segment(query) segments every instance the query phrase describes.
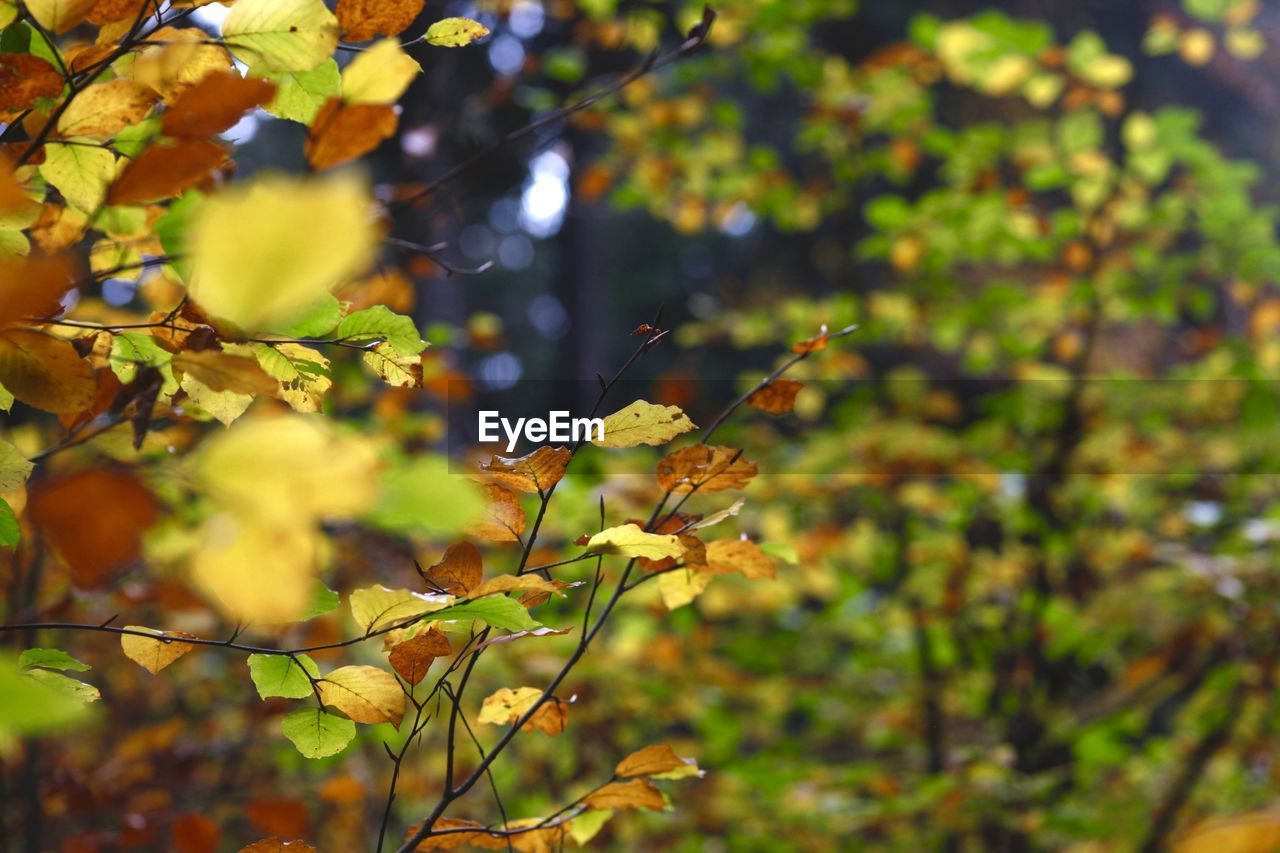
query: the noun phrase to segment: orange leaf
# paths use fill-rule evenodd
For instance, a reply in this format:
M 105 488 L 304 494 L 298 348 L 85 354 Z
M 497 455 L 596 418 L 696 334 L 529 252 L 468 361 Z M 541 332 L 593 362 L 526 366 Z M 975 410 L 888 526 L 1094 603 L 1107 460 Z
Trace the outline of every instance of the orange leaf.
M 106 468 L 92 468 L 41 481 L 31 486 L 27 510 L 30 519 L 69 567 L 72 582 L 82 589 L 99 589 L 107 586 L 115 572 L 140 557 L 143 533 L 159 518 L 158 505 L 151 492 L 130 472 Z
M 526 492 L 535 493 L 546 490 L 557 484 L 563 477 L 567 466 L 572 458 L 572 453 L 566 448 L 541 447 L 529 454 L 516 458 L 493 456 L 488 463 L 482 464 L 481 468 L 494 480 L 507 487 Z
M 63 77 L 53 65 L 43 59 L 27 54 L 0 54 L 0 111 L 19 111 L 29 109 L 39 97 L 57 97 L 62 91 L 64 83 Z
M 258 830 L 273 836 L 295 837 L 307 834 L 310 822 L 310 816 L 306 804 L 297 798 L 277 796 L 267 796 L 255 800 L 247 804 L 244 809 L 245 815 Z M 281 849 L 293 850 L 292 846 Z M 308 847 L 299 847 L 301 851 Z M 290 842 L 295 845 L 301 842 Z
M 657 474 L 658 483 L 664 489 L 680 493 L 686 493 L 696 490 L 701 493 L 710 493 L 743 488 L 757 473 L 756 463 L 749 461 L 736 450 L 721 446 L 695 445 L 672 452 L 659 463 Z
M 486 509 L 487 519 L 473 526 L 469 532 L 477 537 L 491 541 L 517 541 L 526 527 L 526 516 L 514 493 L 496 484 L 486 484 L 482 486 L 488 502 Z
M 464 845 L 482 846 L 494 837 L 481 831 L 475 832 L 455 832 L 434 836 L 429 836 L 418 844 L 415 851 L 451 850 Z M 474 821 L 448 818 L 440 818 L 433 825 L 433 830 L 454 830 L 468 828 L 482 829 L 482 825 Z M 406 834 L 406 840 L 415 834 L 421 825 L 420 823 L 409 827 Z
M 268 103 L 274 95 L 275 85 L 264 79 L 242 76 L 230 71 L 216 71 L 206 75 L 195 84 L 182 92 L 164 114 L 162 125 L 163 132 L 171 136 L 187 138 L 207 137 L 227 129 L 237 123 L 246 111 Z
M 804 354 L 825 350 L 828 346 L 829 338 L 824 325 L 822 333 L 815 337 L 798 342 L 792 345 L 791 350 L 793 353 Z
M 802 382 L 783 379 L 776 379 L 749 395 L 746 402 L 756 408 L 771 414 L 784 414 L 793 411 L 797 394 L 804 387 Z
M 91 23 L 99 25 L 135 19 L 147 0 L 98 0 L 89 12 L 87 20 Z
M 398 121 L 398 117 L 393 106 L 388 104 L 347 104 L 334 97 L 328 101 L 312 123 L 312 128 L 304 149 L 309 164 L 317 170 L 329 168 L 355 159 L 373 150 L 385 139 L 394 134 Z
M 679 757 L 669 745 L 659 744 L 646 747 L 626 757 L 617 766 L 614 773 L 618 776 L 632 777 L 660 775 L 677 771 L 683 773 L 692 770 L 696 772 L 696 761 Z
M 216 853 L 222 835 L 217 825 L 207 817 L 194 813 L 188 813 L 177 819 L 171 829 L 170 846 L 175 853 Z
M 241 848 L 238 853 L 315 853 L 316 848 L 306 842 L 299 839 L 283 841 L 275 836 L 257 841 Z
M 459 596 L 467 596 L 473 588 L 480 584 L 483 575 L 481 555 L 477 548 L 469 542 L 462 541 L 448 547 L 441 561 L 431 566 L 424 574 L 424 578 L 431 587 L 433 592 L 442 592 Z
M 0 325 L 7 324 L 15 320 L 48 316 L 55 314 L 60 310 L 60 298 L 72 287 L 75 268 L 67 257 L 35 257 L 0 261 Z
M 435 658 L 452 654 L 452 648 L 446 635 L 433 625 L 427 631 L 393 647 L 389 655 L 389 663 L 403 679 L 413 685 L 420 684 Z
M 594 809 L 624 809 L 643 808 L 658 811 L 665 809 L 666 802 L 660 790 L 650 782 L 644 779 L 633 779 L 628 781 L 610 783 L 585 798 L 584 803 Z
M 776 578 L 776 570 L 773 560 L 753 542 L 746 540 L 723 540 L 708 543 L 706 547 L 706 562 L 707 570 L 716 573 L 739 573 L 750 579 Z
M 395 36 L 408 27 L 422 11 L 424 0 L 339 0 L 335 11 L 346 40 L 355 42 L 366 41 L 379 35 Z
M 222 146 L 207 140 L 183 140 L 172 144 L 153 144 L 127 164 L 108 192 L 107 203 L 113 205 L 127 205 L 160 200 L 175 196 L 186 189 L 200 185 L 228 161 L 228 154 Z

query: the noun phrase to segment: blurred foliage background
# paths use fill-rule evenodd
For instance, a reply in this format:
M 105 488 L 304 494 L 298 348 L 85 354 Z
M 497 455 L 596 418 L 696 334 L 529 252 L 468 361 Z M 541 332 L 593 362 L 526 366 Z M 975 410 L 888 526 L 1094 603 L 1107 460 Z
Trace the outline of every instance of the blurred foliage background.
M 457 268 L 494 264 L 483 275 L 453 275 L 421 257 L 386 287 L 429 332 L 435 375 L 570 403 L 593 383 L 537 383 L 609 374 L 635 345 L 627 332 L 662 309 L 675 341 L 640 362 L 639 374 L 670 394 L 693 379 L 749 385 L 822 324 L 861 329 L 795 375 L 809 384 L 790 417 L 753 416 L 726 428 L 726 443 L 751 448 L 763 472 L 749 492 L 742 525 L 787 558 L 774 584 L 718 579 L 692 605 L 667 613 L 655 591 L 625 611 L 575 675 L 575 722 L 558 741 L 522 739 L 496 774 L 513 814 L 540 813 L 564 801 L 571 780 L 602 775 L 635 743 L 666 740 L 697 756 L 708 777 L 683 787 L 674 813 L 615 819 L 594 842 L 610 850 L 982 850 L 1277 849 L 1277 638 L 1275 551 L 1280 519 L 1273 434 L 1280 363 L 1280 252 L 1275 233 L 1280 5 L 1254 0 L 963 3 L 832 0 L 723 0 L 707 49 L 488 159 L 397 222 L 397 238 L 445 244 Z M 98 829 L 120 846 L 156 844 L 144 817 L 167 783 L 189 787 L 229 816 L 269 833 L 320 838 L 320 849 L 365 849 L 384 761 L 374 736 L 340 766 L 302 760 L 284 744 L 246 750 L 260 703 L 250 694 L 236 717 L 213 715 L 228 665 L 209 658 L 175 682 L 159 682 L 82 647 L 77 655 L 110 671 L 114 714 L 133 722 L 125 739 L 103 727 L 43 789 L 53 818 L 118 808 Z M 400 131 L 370 159 L 379 182 L 426 183 L 509 131 L 678 41 L 701 14 L 700 4 L 611 0 L 428 3 L 428 16 L 474 15 L 494 31 L 482 49 L 423 54 L 424 74 L 403 101 Z M 440 439 L 439 405 L 418 395 L 339 383 L 334 406 L 365 413 L 367 426 L 426 446 Z M 640 514 L 650 494 L 594 458 L 563 483 L 550 536 L 595 529 L 597 493 Z M 300 127 L 258 113 L 233 128 L 242 175 L 270 167 L 299 170 Z M 552 675 L 566 646 L 515 647 L 485 693 L 521 675 Z M 380 553 L 338 540 L 342 582 L 385 575 Z M 405 802 L 433 800 L 438 780 L 411 776 L 400 789 Z M 149 589 L 144 600 L 180 608 L 182 594 Z M 196 17 L 215 28 L 217 3 Z

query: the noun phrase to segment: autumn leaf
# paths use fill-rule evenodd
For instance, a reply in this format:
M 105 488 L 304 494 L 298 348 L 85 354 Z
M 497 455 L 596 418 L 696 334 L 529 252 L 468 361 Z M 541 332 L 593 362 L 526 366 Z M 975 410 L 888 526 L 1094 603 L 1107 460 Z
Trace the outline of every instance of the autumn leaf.
M 157 91 L 165 104 L 171 104 L 184 91 L 197 83 L 207 74 L 220 71 L 228 71 L 234 68 L 232 59 L 225 47 L 211 42 L 200 28 L 176 28 L 165 26 L 148 34 L 148 41 L 155 42 L 136 55 L 132 64 L 132 79 Z
M 688 568 L 679 568 L 657 575 L 657 582 L 662 600 L 668 610 L 674 610 L 693 602 L 706 588 L 715 574 Z
M 717 573 L 739 573 L 750 579 L 776 578 L 775 562 L 757 545 L 749 540 L 738 539 L 709 542 L 706 547 L 706 562 L 707 570 Z
M 125 655 L 155 676 L 172 663 L 195 649 L 193 644 L 181 642 L 177 639 L 153 639 L 132 634 L 121 634 L 120 643 Z M 191 638 L 190 634 L 179 632 L 163 632 L 141 626 L 132 625 L 124 627 L 126 631 L 142 632 L 164 638 Z
M 531 687 L 522 687 L 517 689 L 503 688 L 488 696 L 483 702 L 478 719 L 479 723 L 500 725 L 514 723 L 535 706 L 543 694 L 542 689 Z M 567 711 L 559 700 L 550 698 L 538 708 L 537 712 L 521 728 L 525 731 L 538 730 L 551 737 L 562 732 L 567 722 Z
M 469 598 L 476 599 L 491 595 L 518 590 L 533 590 L 563 596 L 562 592 L 553 583 L 534 574 L 504 575 L 489 579 L 480 584 L 469 593 Z
M 613 810 L 642 808 L 662 812 L 666 807 L 666 801 L 659 789 L 646 779 L 632 779 L 627 781 L 612 782 L 589 795 L 582 801 L 589 807 L 595 809 L 608 809 Z
M 0 325 L 6 325 L 16 320 L 57 315 L 61 309 L 60 300 L 74 284 L 75 267 L 69 258 L 62 256 L 49 257 L 35 257 L 17 260 L 0 260 Z
M 394 646 L 389 652 L 389 661 L 394 670 L 409 684 L 415 685 L 421 682 L 435 658 L 452 654 L 452 648 L 445 633 L 432 625 L 428 630 Z
M 294 711 L 288 714 L 281 720 L 281 730 L 304 757 L 315 759 L 334 755 L 344 750 L 354 737 L 356 732 L 354 722 L 313 708 Z
M 642 400 L 637 400 L 623 409 L 603 419 L 603 440 L 592 439 L 593 443 L 599 446 L 617 448 L 632 447 L 642 444 L 655 446 L 663 444 L 683 433 L 696 428 L 695 424 L 676 406 L 655 405 Z
M 62 136 L 101 140 L 109 139 L 123 129 L 142 120 L 157 100 L 156 92 L 131 80 L 118 79 L 91 85 L 75 94 L 57 121 L 57 130 Z
M 393 106 L 383 103 L 346 103 L 338 99 L 331 99 L 321 109 L 313 121 L 304 151 L 309 164 L 316 170 L 322 170 L 351 161 L 371 151 L 396 131 L 398 116 Z
M 628 524 L 620 526 L 608 528 L 591 536 L 586 544 L 586 552 L 592 553 L 620 555 L 630 557 L 642 557 L 653 560 L 681 556 L 684 552 L 684 547 L 676 535 L 646 533 L 636 524 Z
M 228 162 L 229 156 L 225 148 L 211 141 L 199 139 L 190 139 L 169 143 L 155 143 L 149 146 L 137 157 L 127 162 L 108 190 L 106 200 L 109 205 L 128 205 L 156 201 L 173 197 L 190 188 L 199 187 L 211 180 L 213 174 Z
M 346 39 L 355 42 L 365 41 L 379 35 L 394 36 L 406 29 L 422 11 L 424 0 L 339 0 L 335 11 Z
M 316 848 L 301 839 L 283 841 L 277 837 L 272 837 L 254 842 L 239 849 L 238 853 L 315 853 Z M 348 721 L 334 717 L 333 719 L 351 725 L 352 737 L 354 737 L 354 726 Z M 318 758 L 324 755 L 308 755 L 299 745 L 299 750 L 307 757 Z M 303 742 L 310 746 L 312 742 L 304 737 Z M 336 751 L 340 751 L 345 748 L 345 744 Z M 295 740 L 295 746 L 299 742 Z
M 91 140 L 74 138 L 57 143 L 50 142 L 44 146 L 45 160 L 39 167 L 40 175 L 56 188 L 68 202 L 84 213 L 93 213 L 105 199 L 107 189 L 116 176 L 116 158 L 110 149 L 98 147 Z
M 433 825 L 433 830 L 451 830 L 445 833 L 429 836 L 414 847 L 415 853 L 421 851 L 452 850 L 465 845 L 470 845 L 486 847 L 497 838 L 482 831 L 470 832 L 457 831 L 472 828 L 482 830 L 482 825 L 474 821 L 451 818 L 439 818 Z M 406 832 L 406 840 L 415 835 L 422 824 L 415 824 L 410 826 Z M 502 839 L 503 849 L 506 849 L 506 841 Z
M 243 518 L 229 512 L 220 512 L 205 520 L 199 534 L 199 546 L 192 557 L 191 574 L 195 587 L 229 615 L 239 620 L 270 624 L 295 621 L 304 617 L 312 601 L 316 568 L 318 541 L 314 532 L 301 526 L 271 524 L 269 519 Z
M 657 482 L 662 489 L 678 493 L 688 493 L 696 490 L 700 493 L 711 493 L 744 488 L 757 472 L 756 463 L 746 459 L 739 451 L 724 446 L 693 445 L 672 452 L 659 463 L 657 471 Z
M 797 342 L 791 346 L 791 352 L 799 354 L 808 354 L 824 350 L 828 347 L 829 341 L 829 337 L 824 326 L 823 330 L 818 336 Z
M 274 394 L 278 387 L 277 382 L 265 372 L 254 358 L 226 353 L 219 350 L 181 351 L 170 362 L 175 370 L 192 375 L 214 391 L 229 391 L 245 394 Z
M 343 101 L 349 104 L 394 104 L 422 70 L 418 63 L 406 54 L 397 40 L 389 38 L 377 42 L 364 51 L 357 54 L 355 58 L 342 72 L 341 88 Z
M 338 41 L 338 21 L 321 0 L 238 0 L 222 24 L 222 36 L 232 52 L 248 64 L 270 71 L 305 71 L 314 68 L 332 56 Z
M 475 546 L 463 540 L 448 547 L 440 562 L 434 564 L 422 574 L 432 592 L 441 592 L 465 598 L 481 582 L 483 575 L 481 554 Z
M 481 465 L 482 470 L 492 479 L 498 483 L 509 488 L 532 493 L 548 490 L 561 481 L 573 454 L 565 447 L 542 447 L 522 457 L 512 458 L 493 456 L 489 462 Z
M 0 111 L 19 111 L 31 108 L 39 98 L 54 98 L 61 94 L 64 83 L 61 73 L 48 61 L 30 54 L 4 53 L 0 55 Z
M 96 466 L 44 479 L 30 487 L 27 516 L 69 568 L 72 583 L 83 590 L 103 589 L 114 579 L 116 572 L 140 558 L 144 533 L 159 519 L 160 508 L 151 491 L 129 470 Z
M 659 744 L 645 747 L 621 760 L 615 770 L 615 775 L 623 777 L 648 777 L 672 779 L 701 775 L 695 760 L 680 757 L 668 745 Z
M 443 609 L 452 603 L 452 596 L 416 593 L 408 590 L 394 590 L 378 585 L 352 591 L 349 601 L 352 616 L 356 623 L 366 633 L 407 620 L 415 616 Z
M 459 17 L 450 17 L 438 21 L 430 25 L 425 35 L 425 41 L 433 46 L 452 47 L 459 47 L 468 45 L 474 41 L 483 38 L 489 34 L 489 29 L 478 22 L 467 18 Z
M 270 102 L 276 91 L 275 85 L 265 79 L 254 77 L 245 77 L 230 71 L 215 71 L 206 75 L 179 95 L 164 113 L 161 128 L 166 135 L 182 138 L 201 138 L 222 132 L 237 123 L 245 112 Z
M 84 19 L 98 0 L 24 0 L 24 5 L 38 23 L 45 28 L 59 35 L 69 30 Z
M 746 402 L 753 407 L 771 414 L 783 414 L 791 412 L 794 408 L 796 396 L 804 386 L 800 381 L 781 379 L 774 379 L 762 388 L 755 391 L 748 396 Z
M 218 194 L 201 205 L 191 226 L 190 249 L 193 271 L 189 289 L 192 297 L 211 314 L 246 328 L 260 328 L 272 322 L 287 320 L 313 304 L 345 278 L 361 271 L 371 261 L 377 237 L 369 216 L 369 196 L 363 183 L 349 174 L 308 181 L 273 174 Z
M 317 683 L 321 700 L 325 705 L 337 708 L 355 722 L 368 723 L 388 722 L 398 728 L 404 712 L 405 695 L 395 677 L 383 670 L 370 666 L 353 665 L 342 667 L 327 674 Z
M 181 815 L 174 823 L 170 835 L 170 845 L 174 853 L 206 853 L 217 849 L 221 839 L 221 834 L 216 824 L 205 816 L 193 813 Z
M 469 533 L 479 538 L 494 542 L 518 541 L 525 528 L 527 521 L 525 513 L 515 494 L 501 486 L 494 484 L 485 484 L 481 487 L 486 498 L 485 519 L 469 528 Z

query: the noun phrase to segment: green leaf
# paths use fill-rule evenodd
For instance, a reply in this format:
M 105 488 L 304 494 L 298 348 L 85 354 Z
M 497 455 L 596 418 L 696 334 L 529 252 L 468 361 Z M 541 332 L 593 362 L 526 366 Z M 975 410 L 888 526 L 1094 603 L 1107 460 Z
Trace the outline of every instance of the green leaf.
M 425 621 L 449 621 L 480 620 L 493 627 L 509 631 L 531 631 L 543 626 L 530 616 L 527 609 L 518 600 L 499 595 L 493 595 L 454 606 L 428 615 Z
M 1 385 L 0 386 L 0 411 L 10 412 L 10 411 L 15 400 L 14 395 Z
M 583 813 L 573 818 L 569 832 L 574 841 L 580 845 L 586 845 L 598 833 L 614 814 L 613 809 L 591 810 Z
M 22 651 L 18 662 L 19 666 L 24 668 L 37 667 L 60 670 L 85 671 L 90 670 L 90 666 L 79 661 L 64 651 L 56 649 L 32 648 Z
M 84 703 L 73 696 L 21 671 L 10 661 L 0 662 L 0 696 L 5 697 L 0 703 L 0 743 L 16 735 L 32 735 L 64 728 L 82 720 L 85 715 Z
M 428 29 L 425 35 L 426 42 L 434 46 L 451 47 L 459 47 L 468 45 L 473 41 L 487 36 L 490 32 L 488 28 L 476 21 L 461 17 L 449 17 L 433 23 Z
M 0 439 L 0 492 L 9 492 L 21 487 L 27 480 L 34 466 L 15 446 Z
M 20 536 L 20 529 L 16 515 L 8 503 L 0 497 L 0 547 L 6 547 L 13 548 L 18 543 Z
M 422 457 L 393 467 L 383 473 L 376 505 L 368 520 L 376 525 L 392 531 L 407 533 L 416 532 L 448 535 L 459 532 L 482 518 L 485 504 L 481 493 L 467 477 L 451 473 L 447 461 L 439 457 Z
M 45 160 L 39 167 L 40 173 L 48 183 L 54 186 L 70 204 L 85 213 L 94 213 L 105 197 L 106 191 L 115 174 L 115 157 L 111 150 L 100 147 L 93 140 L 73 139 L 66 144 L 49 143 L 44 147 Z
M 30 678 L 45 686 L 54 692 L 69 698 L 82 707 L 101 698 L 100 691 L 94 686 L 62 674 L 44 669 L 34 669 L 24 673 Z
M 326 586 L 323 582 L 316 580 L 311 600 L 306 611 L 300 618 L 304 621 L 331 612 L 339 606 L 340 600 L 339 594 Z
M 313 693 L 311 679 L 320 677 L 318 667 L 311 658 L 304 654 L 298 654 L 295 659 L 287 655 L 251 654 L 247 661 L 253 681 L 260 697 L 305 698 Z
M 380 339 L 391 345 L 399 355 L 407 356 L 420 354 L 426 345 L 412 319 L 395 313 L 383 305 L 376 305 L 352 314 L 345 318 L 338 327 L 337 337 L 345 339 L 351 339 L 355 342 Z
M 344 750 L 354 737 L 356 730 L 354 722 L 317 709 L 305 709 L 291 712 L 283 718 L 281 724 L 282 731 L 304 757 L 315 759 L 334 755 Z
M 307 71 L 273 72 L 254 66 L 249 69 L 250 74 L 263 76 L 277 86 L 273 100 L 264 107 L 266 111 L 277 117 L 309 125 L 329 98 L 336 97 L 340 94 L 341 77 L 338 65 L 333 59 L 328 59 L 315 68 Z
M 799 562 L 799 557 L 795 549 L 792 545 L 784 543 L 774 543 L 764 542 L 759 545 L 760 549 L 773 558 L 787 563 L 791 565 L 797 565 Z
M 245 62 L 268 71 L 307 71 L 315 68 L 331 57 L 338 43 L 339 22 L 321 0 L 241 0 L 233 6 L 222 26 L 222 36 L 232 53 Z
M 331 294 L 327 294 L 314 304 L 286 322 L 266 330 L 294 338 L 319 337 L 329 334 L 342 319 L 344 305 Z

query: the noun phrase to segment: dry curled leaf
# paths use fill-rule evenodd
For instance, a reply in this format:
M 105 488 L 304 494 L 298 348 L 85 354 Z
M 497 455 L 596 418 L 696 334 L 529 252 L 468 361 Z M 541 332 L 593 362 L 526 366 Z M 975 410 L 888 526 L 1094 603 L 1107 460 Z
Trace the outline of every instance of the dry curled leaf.
M 804 386 L 800 381 L 781 379 L 776 379 L 749 395 L 746 402 L 755 408 L 771 414 L 783 414 L 793 411 L 797 394 Z
M 414 685 L 420 683 L 435 659 L 452 654 L 452 649 L 446 634 L 434 625 L 425 631 L 393 647 L 389 654 L 389 661 L 395 671 L 407 682 Z
M 314 169 L 322 170 L 351 161 L 371 151 L 394 133 L 398 122 L 398 117 L 393 105 L 363 103 L 349 104 L 335 98 L 328 101 L 314 120 L 305 147 L 306 160 Z
M 480 584 L 483 574 L 481 554 L 475 546 L 468 542 L 462 541 L 448 547 L 440 562 L 436 563 L 422 573 L 432 592 L 441 592 L 461 597 L 469 595 L 474 588 Z
M 696 490 L 701 493 L 710 493 L 743 488 L 757 473 L 756 463 L 749 461 L 737 450 L 721 446 L 695 445 L 672 452 L 659 463 L 657 471 L 657 481 L 662 488 L 677 493 L 686 493 Z
M 544 446 L 522 457 L 513 458 L 493 456 L 489 462 L 481 465 L 482 470 L 493 480 L 506 487 L 526 492 L 535 493 L 549 489 L 557 484 L 563 477 L 567 466 L 573 457 L 568 448 Z
M 41 58 L 25 53 L 0 53 L 0 111 L 19 111 L 31 108 L 37 99 L 42 97 L 51 98 L 56 97 L 61 93 L 64 82 L 61 74 L 52 64 Z
M 423 10 L 423 0 L 339 0 L 335 11 L 346 41 L 358 42 L 369 40 L 377 36 L 395 36 L 407 28 Z

